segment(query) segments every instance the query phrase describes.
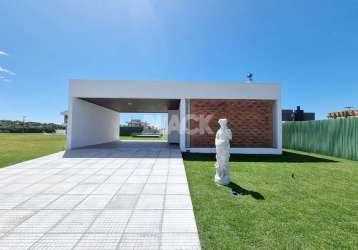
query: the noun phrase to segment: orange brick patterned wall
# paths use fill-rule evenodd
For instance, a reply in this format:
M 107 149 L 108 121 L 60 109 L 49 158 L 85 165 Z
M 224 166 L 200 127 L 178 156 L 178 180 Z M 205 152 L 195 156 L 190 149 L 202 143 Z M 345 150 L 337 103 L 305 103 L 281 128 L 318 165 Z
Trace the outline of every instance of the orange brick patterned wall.
M 240 147 L 265 148 L 273 146 L 273 101 L 269 100 L 224 100 L 196 99 L 194 100 L 190 100 L 190 113 L 196 115 L 202 115 L 206 116 L 212 114 L 213 116 L 209 123 L 209 127 L 214 131 L 214 134 L 207 133 L 190 135 L 190 143 L 191 147 L 215 147 L 215 134 L 219 126 L 217 122 L 219 118 L 228 118 L 229 126 L 232 131 L 233 137 L 231 144 L 232 147 Z M 190 129 L 194 129 L 199 127 L 199 122 L 190 119 Z

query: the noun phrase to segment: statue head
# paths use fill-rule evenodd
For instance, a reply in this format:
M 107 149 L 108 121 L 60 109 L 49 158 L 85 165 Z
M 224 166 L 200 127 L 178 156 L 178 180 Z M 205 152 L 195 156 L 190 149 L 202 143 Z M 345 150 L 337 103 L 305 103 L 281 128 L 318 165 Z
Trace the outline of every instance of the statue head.
M 221 128 L 227 128 L 227 124 L 228 122 L 226 118 L 222 118 L 224 119 L 219 119 L 218 122 Z

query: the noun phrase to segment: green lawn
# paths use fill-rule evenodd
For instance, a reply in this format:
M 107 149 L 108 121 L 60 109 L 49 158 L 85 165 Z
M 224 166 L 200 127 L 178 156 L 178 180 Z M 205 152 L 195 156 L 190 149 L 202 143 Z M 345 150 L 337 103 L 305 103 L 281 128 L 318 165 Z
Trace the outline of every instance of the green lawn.
M 0 168 L 6 166 L 10 165 L 42 156 L 61 151 L 65 149 L 65 136 L 54 135 L 36 134 L 16 134 L 0 133 Z
M 65 143 L 66 139 L 65 136 L 55 135 L 51 135 L 32 133 L 0 133 L 0 168 L 14 164 L 46 155 L 64 150 L 65 150 Z M 167 136 L 163 136 L 159 138 L 141 138 L 129 136 L 121 136 L 121 139 L 128 140 L 167 140 Z
M 143 141 L 148 140 L 162 140 L 166 141 L 167 139 L 167 135 L 163 135 L 160 137 L 155 138 L 157 137 L 143 137 L 127 136 L 120 136 L 120 140 L 145 140 Z
M 185 166 L 201 242 L 203 249 L 358 249 L 358 162 L 339 159 L 291 151 L 287 151 L 281 156 L 254 156 L 236 155 L 231 157 L 232 167 L 232 184 L 228 187 L 216 186 L 213 181 L 215 170 L 214 165 L 215 155 L 191 154 L 184 154 Z M 230 195 L 232 190 L 239 192 L 239 196 Z

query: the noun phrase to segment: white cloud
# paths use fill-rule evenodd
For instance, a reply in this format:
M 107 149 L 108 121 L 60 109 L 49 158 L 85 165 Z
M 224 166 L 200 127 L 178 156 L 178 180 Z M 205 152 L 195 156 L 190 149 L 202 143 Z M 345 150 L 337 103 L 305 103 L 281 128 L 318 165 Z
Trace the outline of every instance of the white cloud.
M 3 56 L 7 56 L 9 55 L 5 52 L 0 50 L 0 57 L 2 55 Z
M 0 83 L 7 83 L 11 82 L 11 80 L 3 76 L 0 76 Z
M 0 66 L 0 74 L 15 75 L 15 73 L 11 71 Z

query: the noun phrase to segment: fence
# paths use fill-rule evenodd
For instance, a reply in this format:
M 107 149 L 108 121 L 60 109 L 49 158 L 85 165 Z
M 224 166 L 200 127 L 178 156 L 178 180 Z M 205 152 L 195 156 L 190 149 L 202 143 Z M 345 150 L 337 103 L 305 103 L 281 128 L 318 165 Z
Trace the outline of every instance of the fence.
M 143 127 L 131 127 L 121 126 L 120 129 L 120 135 L 125 136 L 129 136 L 133 134 L 141 133 L 143 131 Z
M 295 149 L 304 151 L 317 153 L 345 158 L 347 159 L 358 160 L 358 118 L 348 118 L 346 119 L 338 119 L 315 121 L 293 122 L 288 122 L 283 124 L 283 148 Z

